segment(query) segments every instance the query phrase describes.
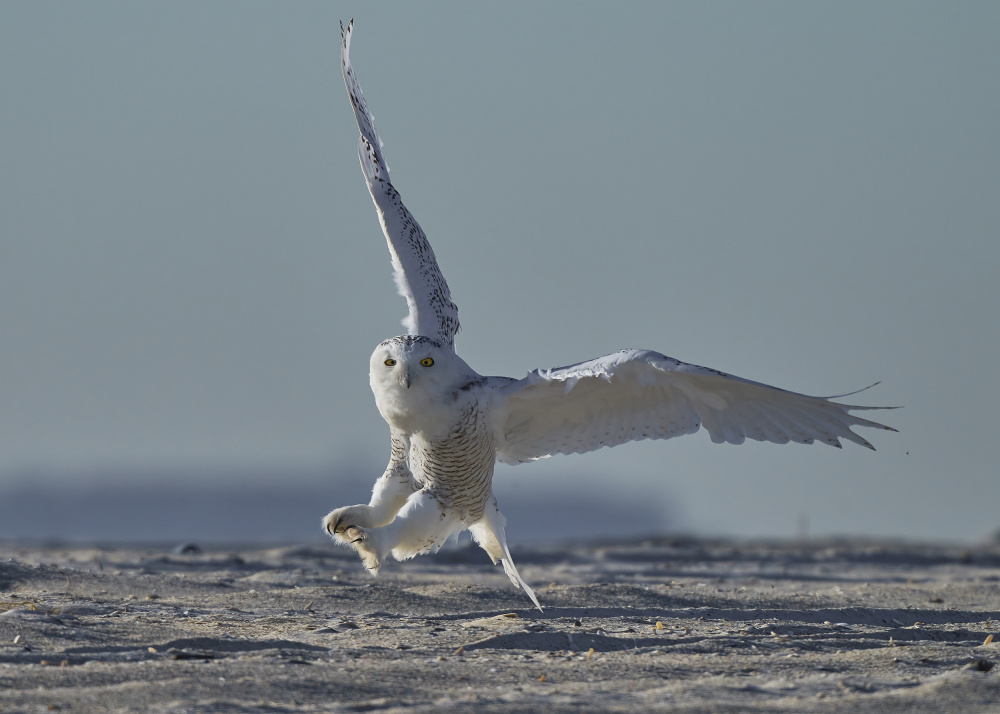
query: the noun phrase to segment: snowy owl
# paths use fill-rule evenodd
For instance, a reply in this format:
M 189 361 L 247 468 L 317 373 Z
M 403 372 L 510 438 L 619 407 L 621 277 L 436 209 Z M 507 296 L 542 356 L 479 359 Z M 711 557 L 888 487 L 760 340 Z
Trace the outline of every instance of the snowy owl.
M 439 549 L 451 537 L 467 529 L 495 563 L 499 560 L 512 583 L 522 588 L 540 610 L 538 599 L 514 566 L 505 537 L 505 519 L 491 490 L 495 461 L 517 464 L 557 454 L 581 453 L 643 439 L 665 439 L 696 432 L 704 425 L 713 442 L 739 444 L 747 438 L 778 443 L 819 441 L 839 448 L 841 438 L 873 449 L 865 439 L 851 431 L 852 425 L 895 430 L 849 413 L 877 407 L 852 406 L 784 390 L 687 363 L 648 350 L 630 349 L 571 366 L 532 371 L 523 379 L 480 375 L 455 353 L 454 339 L 459 326 L 457 310 L 429 243 L 392 184 L 372 118 L 349 60 L 353 20 L 342 33 L 342 71 L 360 132 L 359 159 L 387 241 L 398 288 L 410 310 L 403 324 L 407 333 L 379 343 L 370 359 L 370 383 L 379 412 L 390 426 L 391 454 L 387 469 L 375 483 L 370 503 L 337 508 L 324 517 L 323 528 L 338 542 L 356 549 L 369 573 L 376 574 L 388 554 L 400 560 Z

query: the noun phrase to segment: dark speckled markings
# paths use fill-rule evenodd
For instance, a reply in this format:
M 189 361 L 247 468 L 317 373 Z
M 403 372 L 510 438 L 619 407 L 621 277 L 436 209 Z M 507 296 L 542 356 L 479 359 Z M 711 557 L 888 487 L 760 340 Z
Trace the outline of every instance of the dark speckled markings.
M 381 217 L 399 290 L 407 300 L 409 314 L 404 323 L 408 333 L 433 336 L 443 344 L 454 350 L 454 337 L 459 328 L 458 311 L 451 299 L 450 291 L 437 263 L 434 253 L 422 229 L 401 200 L 399 193 L 391 183 L 388 167 L 381 152 L 382 145 L 375 128 L 374 122 L 349 60 L 349 49 L 353 20 L 345 31 L 341 24 L 343 50 L 342 59 L 344 78 L 361 135 L 359 142 L 359 155 L 368 187 Z
M 421 335 L 400 335 L 385 340 L 378 346 L 398 345 L 410 347 L 416 345 L 430 345 L 444 350 L 444 344 L 435 339 Z

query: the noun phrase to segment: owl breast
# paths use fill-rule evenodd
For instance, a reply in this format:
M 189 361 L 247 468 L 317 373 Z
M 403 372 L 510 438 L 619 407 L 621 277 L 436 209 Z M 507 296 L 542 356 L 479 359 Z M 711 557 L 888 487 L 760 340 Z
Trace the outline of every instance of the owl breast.
M 416 433 L 411 436 L 410 466 L 414 475 L 440 503 L 443 508 L 456 512 L 462 520 L 470 524 L 481 519 L 491 495 L 492 478 L 495 461 L 495 448 L 491 432 L 487 427 L 486 414 L 476 399 L 463 404 L 447 433 L 430 437 L 422 433 Z

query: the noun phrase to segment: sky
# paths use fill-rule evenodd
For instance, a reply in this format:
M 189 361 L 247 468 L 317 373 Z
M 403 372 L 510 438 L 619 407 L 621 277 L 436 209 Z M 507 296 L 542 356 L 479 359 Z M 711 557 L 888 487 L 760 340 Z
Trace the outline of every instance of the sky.
M 510 522 L 556 513 L 595 538 L 630 526 L 630 508 L 666 531 L 749 537 L 848 535 L 973 541 L 991 537 L 1000 527 L 1000 378 L 1000 305 L 995 288 L 1000 262 L 1000 4 L 989 2 L 420 3 L 110 2 L 0 2 L 0 503 L 27 488 L 41 499 L 36 522 L 63 520 L 44 504 L 100 497 L 115 487 L 311 493 L 300 517 L 311 537 L 328 509 L 365 499 L 388 459 L 388 429 L 375 408 L 367 378 L 368 357 L 377 342 L 399 333 L 406 306 L 395 290 L 384 240 L 357 161 L 357 130 L 340 73 L 338 20 L 356 19 L 351 58 L 382 137 L 393 182 L 432 243 L 461 315 L 458 353 L 479 373 L 515 376 L 636 346 L 798 392 L 830 396 L 882 382 L 848 401 L 904 408 L 877 414 L 900 433 L 863 430 L 878 449 L 712 444 L 706 433 L 497 469 L 494 486 Z

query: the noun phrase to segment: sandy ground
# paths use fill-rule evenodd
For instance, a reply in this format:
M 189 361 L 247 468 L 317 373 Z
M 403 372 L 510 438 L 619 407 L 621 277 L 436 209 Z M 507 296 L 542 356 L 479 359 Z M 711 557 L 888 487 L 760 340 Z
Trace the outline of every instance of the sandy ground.
M 81 548 L 0 544 L 0 711 L 286 712 L 339 711 L 757 711 L 952 712 L 1000 711 L 1000 552 L 1000 546 L 961 547 L 865 542 L 760 543 L 666 539 L 599 546 L 515 550 L 515 560 L 547 609 L 539 613 L 476 548 L 462 547 L 402 564 L 389 562 L 376 580 L 364 574 L 351 552 L 331 546 L 223 549 Z

